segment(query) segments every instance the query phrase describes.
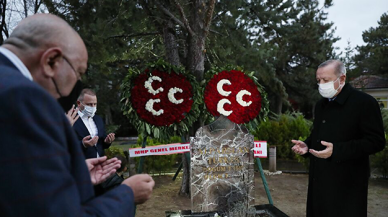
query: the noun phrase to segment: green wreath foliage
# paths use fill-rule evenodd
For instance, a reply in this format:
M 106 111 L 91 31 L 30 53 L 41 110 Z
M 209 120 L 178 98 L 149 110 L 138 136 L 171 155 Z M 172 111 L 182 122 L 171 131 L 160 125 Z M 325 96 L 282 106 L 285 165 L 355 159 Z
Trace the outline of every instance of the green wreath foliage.
M 258 82 L 258 78 L 254 76 L 255 72 L 248 72 L 244 71 L 241 67 L 235 66 L 227 65 L 223 67 L 215 66 L 212 67 L 205 73 L 203 82 L 201 82 L 201 86 L 202 96 L 204 95 L 204 91 L 208 83 L 213 77 L 215 75 L 223 71 L 228 71 L 235 70 L 240 71 L 247 75 L 256 85 L 260 93 L 262 98 L 261 105 L 261 109 L 259 115 L 255 118 L 247 123 L 244 124 L 250 132 L 252 132 L 257 129 L 261 122 L 267 120 L 269 112 L 270 112 L 269 107 L 269 101 L 267 97 L 267 94 L 264 87 Z M 203 106 L 203 116 L 205 123 L 209 123 L 215 120 L 215 117 L 209 113 L 206 107 L 205 102 L 200 106 Z
M 137 129 L 139 136 L 146 137 L 148 136 L 163 141 L 167 141 L 171 137 L 176 135 L 181 136 L 188 134 L 189 129 L 198 118 L 201 113 L 200 107 L 203 103 L 201 94 L 202 93 L 198 83 L 193 75 L 185 71 L 183 67 L 177 67 L 170 64 L 161 59 L 157 60 L 159 61 L 147 64 L 146 69 L 150 69 L 147 72 L 134 68 L 129 69 L 128 74 L 123 81 L 121 85 L 121 101 L 123 114 L 127 117 L 130 123 Z M 156 126 L 149 123 L 140 118 L 133 106 L 131 102 L 131 91 L 135 84 L 135 80 L 141 73 L 150 73 L 155 69 L 159 71 L 169 73 L 174 72 L 177 74 L 182 74 L 191 83 L 193 90 L 192 89 L 193 97 L 193 102 L 191 109 L 179 123 L 174 123 L 168 126 Z

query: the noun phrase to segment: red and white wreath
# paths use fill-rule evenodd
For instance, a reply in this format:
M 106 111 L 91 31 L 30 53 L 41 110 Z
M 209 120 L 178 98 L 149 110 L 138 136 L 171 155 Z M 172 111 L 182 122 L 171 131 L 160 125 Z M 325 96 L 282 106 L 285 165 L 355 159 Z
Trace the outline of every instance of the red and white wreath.
M 259 115 L 261 108 L 261 104 L 262 98 L 258 88 L 251 78 L 250 78 L 241 71 L 232 70 L 230 71 L 223 71 L 213 76 L 208 83 L 205 89 L 204 98 L 205 104 L 209 112 L 214 116 L 218 116 L 223 115 L 233 122 L 239 124 L 246 123 L 254 119 Z
M 192 84 L 181 74 L 163 72 L 155 69 L 150 74 L 148 72 L 141 74 L 135 80 L 133 88 L 131 91 L 131 102 L 139 117 L 145 121 L 156 126 L 168 126 L 174 123 L 179 123 L 191 109 L 193 102 Z

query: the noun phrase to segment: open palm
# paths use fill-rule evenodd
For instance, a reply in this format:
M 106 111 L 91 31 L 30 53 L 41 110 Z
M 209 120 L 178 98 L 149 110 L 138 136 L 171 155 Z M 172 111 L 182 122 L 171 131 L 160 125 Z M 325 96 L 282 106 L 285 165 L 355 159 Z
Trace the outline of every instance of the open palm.
M 107 160 L 106 156 L 99 158 L 86 159 L 86 163 L 88 167 L 89 173 L 90 171 L 91 180 L 92 184 L 96 185 L 101 183 L 103 182 L 109 177 L 114 174 L 119 167 L 120 167 L 121 161 L 116 158 L 114 158 Z

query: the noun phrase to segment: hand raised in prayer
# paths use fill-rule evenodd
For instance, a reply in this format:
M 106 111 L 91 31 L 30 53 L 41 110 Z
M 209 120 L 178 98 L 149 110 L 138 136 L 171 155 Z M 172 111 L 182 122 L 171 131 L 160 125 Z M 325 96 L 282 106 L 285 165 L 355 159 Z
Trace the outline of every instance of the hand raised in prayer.
M 71 126 L 75 125 L 74 124 L 77 120 L 79 118 L 78 113 L 79 108 L 77 107 L 78 108 L 74 108 L 75 106 L 74 104 L 71 109 L 66 113 L 66 115 L 69 121 Z
M 95 185 L 99 184 L 103 182 L 109 177 L 115 173 L 118 168 L 120 168 L 121 161 L 116 158 L 108 159 L 108 161 L 106 156 L 98 158 L 96 158 L 86 159 L 86 163 L 90 173 L 91 179 L 92 184 Z
M 291 140 L 291 142 L 295 144 L 291 149 L 293 149 L 291 150 L 297 154 L 302 155 L 303 155 L 307 153 L 308 152 L 308 148 L 306 144 L 302 141 L 298 140 Z

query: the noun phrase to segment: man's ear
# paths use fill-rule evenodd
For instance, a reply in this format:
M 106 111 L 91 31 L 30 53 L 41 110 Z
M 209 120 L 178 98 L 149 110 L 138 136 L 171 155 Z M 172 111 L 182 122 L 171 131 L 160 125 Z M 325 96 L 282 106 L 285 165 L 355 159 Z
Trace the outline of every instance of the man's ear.
M 344 73 L 343 76 L 342 74 L 340 78 L 341 82 L 345 83 L 346 79 L 346 75 Z
M 52 77 L 56 74 L 60 67 L 60 61 L 63 61 L 61 48 L 57 47 L 53 47 L 48 49 L 42 54 L 40 61 L 40 64 L 42 67 L 44 75 L 48 77 Z

